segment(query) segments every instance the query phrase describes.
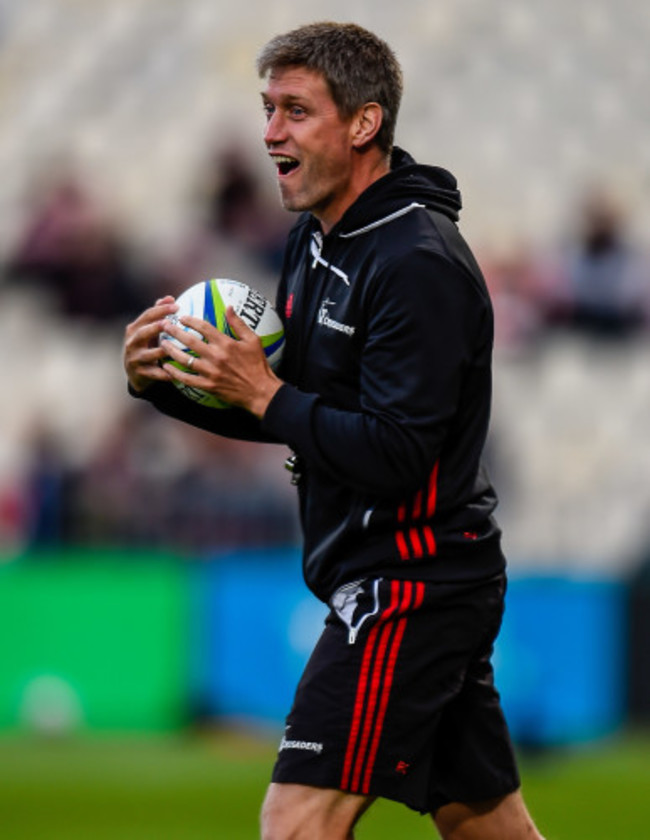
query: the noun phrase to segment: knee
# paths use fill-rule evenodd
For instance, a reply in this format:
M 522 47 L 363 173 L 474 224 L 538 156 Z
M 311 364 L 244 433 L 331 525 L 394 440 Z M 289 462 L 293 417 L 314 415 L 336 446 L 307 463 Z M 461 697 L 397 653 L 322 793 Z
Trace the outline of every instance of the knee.
M 272 809 L 263 808 L 261 815 L 261 840 L 318 840 L 326 838 L 332 840 L 354 840 L 354 835 L 352 829 L 343 835 L 334 834 L 328 828 L 316 827 L 313 823 L 307 824 L 292 817 L 283 815 Z
M 285 825 L 282 810 L 267 797 L 263 804 L 260 817 L 260 834 L 261 840 L 289 840 L 292 836 L 288 831 L 288 825 Z
M 501 798 L 472 803 L 451 803 L 440 808 L 433 817 L 439 833 L 444 840 L 544 840 L 535 825 L 526 807 L 520 792 L 516 791 Z
M 353 827 L 358 817 L 370 802 L 362 797 L 348 795 L 335 790 L 311 788 L 298 785 L 272 785 L 267 792 L 261 811 L 260 819 L 261 827 L 261 840 L 353 840 Z
M 301 840 L 301 826 L 304 827 L 305 816 L 300 807 L 290 807 L 283 798 L 267 794 L 262 806 L 260 818 L 261 840 Z

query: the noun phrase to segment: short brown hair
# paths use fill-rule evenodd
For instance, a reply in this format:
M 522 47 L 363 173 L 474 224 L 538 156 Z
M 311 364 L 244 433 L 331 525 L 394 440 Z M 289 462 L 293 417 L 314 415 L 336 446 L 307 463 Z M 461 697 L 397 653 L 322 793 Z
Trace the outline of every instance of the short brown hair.
M 341 115 L 348 118 L 367 102 L 376 102 L 381 106 L 383 115 L 382 124 L 375 139 L 381 150 L 388 154 L 392 148 L 396 122 L 403 89 L 402 72 L 394 52 L 382 39 L 360 26 L 350 23 L 320 22 L 302 26 L 285 34 L 276 36 L 264 46 L 257 59 L 257 69 L 260 77 L 265 77 L 268 72 L 278 67 L 301 66 L 321 73 L 329 87 L 333 99 Z

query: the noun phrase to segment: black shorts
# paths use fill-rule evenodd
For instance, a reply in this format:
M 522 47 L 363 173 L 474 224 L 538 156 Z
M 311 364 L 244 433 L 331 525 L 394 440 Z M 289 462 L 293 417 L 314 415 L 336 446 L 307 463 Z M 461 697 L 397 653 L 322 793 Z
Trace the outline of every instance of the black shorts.
M 324 787 L 399 801 L 420 812 L 434 812 L 448 801 L 474 802 L 504 795 L 519 788 L 519 778 L 510 738 L 494 682 L 490 656 L 502 620 L 505 575 L 470 584 L 445 584 L 379 579 L 345 585 L 334 595 L 325 627 L 299 683 L 273 773 L 272 781 Z

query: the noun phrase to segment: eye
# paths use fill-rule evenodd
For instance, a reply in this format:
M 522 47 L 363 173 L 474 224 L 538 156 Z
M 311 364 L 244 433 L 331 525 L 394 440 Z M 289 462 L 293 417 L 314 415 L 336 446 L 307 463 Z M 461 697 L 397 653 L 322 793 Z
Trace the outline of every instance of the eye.
M 289 112 L 292 119 L 302 119 L 306 114 L 305 108 L 295 105 L 291 107 Z
M 273 105 L 269 102 L 263 102 L 263 111 L 267 119 L 270 119 L 273 114 L 275 109 Z

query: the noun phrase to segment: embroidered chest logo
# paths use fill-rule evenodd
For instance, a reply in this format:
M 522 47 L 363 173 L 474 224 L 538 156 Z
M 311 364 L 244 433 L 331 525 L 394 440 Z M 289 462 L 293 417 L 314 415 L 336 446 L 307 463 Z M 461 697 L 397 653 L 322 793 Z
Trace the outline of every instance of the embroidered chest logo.
M 322 302 L 319 309 L 317 319 L 319 324 L 325 327 L 352 337 L 356 331 L 356 327 L 342 323 L 331 317 L 329 311 L 330 307 L 335 306 L 336 302 L 326 297 Z

